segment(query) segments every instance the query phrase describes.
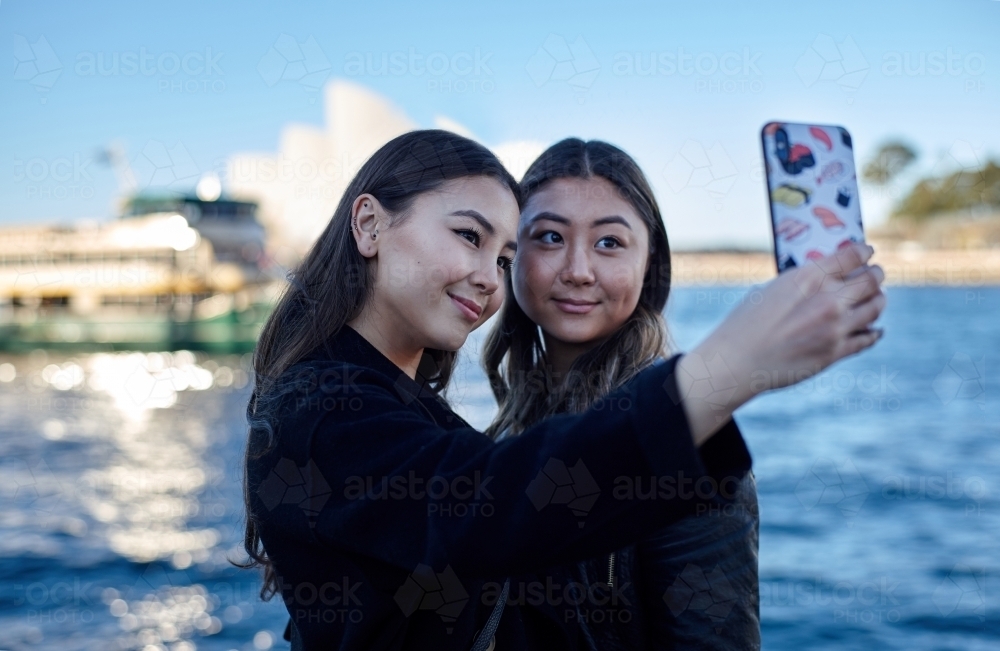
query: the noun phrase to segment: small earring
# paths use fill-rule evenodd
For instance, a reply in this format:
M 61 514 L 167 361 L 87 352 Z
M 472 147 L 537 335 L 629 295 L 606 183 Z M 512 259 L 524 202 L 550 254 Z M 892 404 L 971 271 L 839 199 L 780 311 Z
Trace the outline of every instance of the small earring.
M 374 241 L 377 237 L 378 233 L 378 229 L 376 228 L 374 232 L 373 233 L 372 238 Z

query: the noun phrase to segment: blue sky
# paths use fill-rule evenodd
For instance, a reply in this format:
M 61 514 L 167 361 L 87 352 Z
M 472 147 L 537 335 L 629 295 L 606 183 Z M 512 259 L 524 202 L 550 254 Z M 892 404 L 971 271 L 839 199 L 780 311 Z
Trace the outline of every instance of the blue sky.
M 773 119 L 844 125 L 853 133 L 860 164 L 886 137 L 902 137 L 921 153 L 919 172 L 1000 159 L 1000 2 L 993 0 L 810 3 L 740 2 L 573 3 L 481 2 L 470 3 L 168 2 L 56 2 L 44 0 L 4 0 L 0 6 L 0 165 L 0 223 L 112 218 L 117 183 L 111 170 L 93 160 L 98 149 L 118 139 L 133 157 L 146 142 L 183 143 L 199 170 L 210 170 L 237 151 L 275 151 L 281 127 L 290 122 L 322 125 L 322 104 L 310 86 L 334 78 L 350 79 L 384 95 L 424 127 L 442 115 L 463 124 L 489 146 L 516 139 L 551 142 L 570 135 L 608 140 L 634 154 L 654 184 L 675 246 L 738 245 L 767 247 L 770 237 L 758 140 L 760 125 Z M 302 47 L 313 47 L 309 78 L 278 80 L 270 54 L 283 34 Z M 869 225 L 881 220 L 901 187 L 883 191 L 863 187 L 862 204 Z

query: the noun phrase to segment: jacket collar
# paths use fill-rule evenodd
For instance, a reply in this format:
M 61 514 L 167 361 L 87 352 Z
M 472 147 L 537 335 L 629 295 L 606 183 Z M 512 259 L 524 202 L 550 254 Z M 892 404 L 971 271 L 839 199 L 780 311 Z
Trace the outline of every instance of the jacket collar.
M 453 412 L 444 400 L 430 389 L 426 380 L 418 371 L 416 378 L 411 378 L 352 327 L 345 324 L 338 333 L 316 348 L 304 361 L 311 360 L 338 361 L 371 369 L 386 377 L 392 384 L 393 388 L 404 404 L 410 405 L 415 399 L 421 409 L 437 424 L 448 429 L 459 427 L 470 427 L 463 419 Z

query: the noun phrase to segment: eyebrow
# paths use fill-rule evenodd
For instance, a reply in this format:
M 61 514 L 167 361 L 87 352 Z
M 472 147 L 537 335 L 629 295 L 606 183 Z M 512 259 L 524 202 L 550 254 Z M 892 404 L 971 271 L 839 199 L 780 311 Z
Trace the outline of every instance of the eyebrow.
M 569 219 L 563 216 L 547 211 L 542 211 L 531 217 L 528 223 L 529 225 L 541 220 L 546 220 L 568 225 L 571 223 Z M 633 229 L 624 218 L 618 215 L 612 215 L 599 218 L 592 222 L 591 227 L 596 227 L 611 223 L 615 223 L 620 224 L 631 230 Z
M 545 220 L 552 221 L 563 224 L 568 225 L 570 224 L 570 220 L 558 214 L 547 211 L 543 211 L 536 214 L 529 219 L 528 224 L 533 224 L 538 221 Z
M 597 219 L 592 223 L 592 227 L 598 226 L 611 223 L 617 223 L 622 225 L 632 231 L 631 227 L 628 223 L 622 216 L 616 215 L 612 215 Z
M 482 214 L 474 210 L 469 209 L 465 210 L 459 210 L 449 213 L 454 216 L 463 216 L 471 218 L 478 222 L 483 227 L 485 231 L 491 235 L 495 235 L 496 231 L 494 227 Z M 509 241 L 505 244 L 505 248 L 509 248 L 516 251 L 517 247 L 515 241 Z

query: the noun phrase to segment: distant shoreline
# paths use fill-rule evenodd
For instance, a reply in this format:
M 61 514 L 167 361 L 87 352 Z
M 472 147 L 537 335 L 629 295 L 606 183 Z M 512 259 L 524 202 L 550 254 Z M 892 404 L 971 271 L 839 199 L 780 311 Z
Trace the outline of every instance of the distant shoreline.
M 873 240 L 876 251 L 871 262 L 882 266 L 886 273 L 886 285 L 922 286 L 989 286 L 1000 285 L 1000 249 L 960 250 L 892 250 Z M 743 285 L 747 286 L 768 281 L 777 275 L 773 254 L 769 251 L 721 249 L 717 250 L 672 250 L 672 283 L 679 286 Z

